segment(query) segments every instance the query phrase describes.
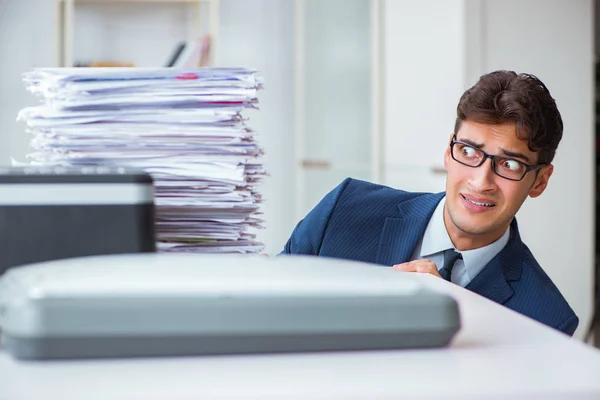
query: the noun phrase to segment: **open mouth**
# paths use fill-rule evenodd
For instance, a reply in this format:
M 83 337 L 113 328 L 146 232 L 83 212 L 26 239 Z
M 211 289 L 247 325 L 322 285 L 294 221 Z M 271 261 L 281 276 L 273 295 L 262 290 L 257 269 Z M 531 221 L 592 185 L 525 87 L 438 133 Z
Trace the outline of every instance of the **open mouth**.
M 493 203 L 484 202 L 480 202 L 472 200 L 461 194 L 462 197 L 468 202 L 477 206 L 490 208 L 495 207 L 495 204 Z

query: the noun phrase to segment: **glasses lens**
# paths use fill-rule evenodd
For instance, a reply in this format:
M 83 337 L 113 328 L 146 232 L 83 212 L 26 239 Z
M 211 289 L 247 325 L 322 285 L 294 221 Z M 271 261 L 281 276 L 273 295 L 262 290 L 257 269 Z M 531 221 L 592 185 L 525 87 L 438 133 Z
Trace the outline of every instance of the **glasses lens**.
M 523 177 L 527 170 L 525 165 L 517 160 L 506 158 L 496 158 L 494 167 L 497 174 L 508 179 L 515 180 L 519 180 Z
M 475 166 L 479 166 L 484 156 L 483 152 L 476 148 L 462 143 L 456 142 L 452 147 L 452 154 L 453 158 L 462 163 L 466 165 Z

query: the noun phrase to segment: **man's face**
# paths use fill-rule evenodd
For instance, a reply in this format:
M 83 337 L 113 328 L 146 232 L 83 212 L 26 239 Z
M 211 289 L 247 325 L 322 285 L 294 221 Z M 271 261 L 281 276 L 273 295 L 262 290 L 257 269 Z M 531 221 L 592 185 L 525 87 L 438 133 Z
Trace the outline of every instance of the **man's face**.
M 459 251 L 482 247 L 498 239 L 507 229 L 516 213 L 528 196 L 537 197 L 544 191 L 554 168 L 550 165 L 543 167 L 536 176 L 536 171 L 529 171 L 521 181 L 512 181 L 496 175 L 492 170 L 491 159 L 487 158 L 482 165 L 474 168 L 461 164 L 452 158 L 449 145 L 445 152 L 444 163 L 447 171 L 446 194 L 446 206 L 444 212 L 444 221 L 450 237 Z M 520 140 L 516 135 L 515 124 L 491 125 L 464 120 L 455 140 L 473 145 L 491 155 L 507 156 L 530 165 L 536 165 L 538 161 L 538 154 L 530 151 L 526 140 Z

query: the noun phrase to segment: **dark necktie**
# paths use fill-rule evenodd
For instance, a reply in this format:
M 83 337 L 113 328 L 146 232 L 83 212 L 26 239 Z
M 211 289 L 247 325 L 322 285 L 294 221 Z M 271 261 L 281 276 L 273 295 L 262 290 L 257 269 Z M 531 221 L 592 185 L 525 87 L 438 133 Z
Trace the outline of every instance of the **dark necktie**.
M 444 260 L 443 267 L 439 271 L 442 278 L 448 281 L 451 281 L 451 273 L 453 266 L 454 268 L 455 263 L 458 259 L 462 259 L 462 255 L 453 249 L 449 249 L 444 251 Z

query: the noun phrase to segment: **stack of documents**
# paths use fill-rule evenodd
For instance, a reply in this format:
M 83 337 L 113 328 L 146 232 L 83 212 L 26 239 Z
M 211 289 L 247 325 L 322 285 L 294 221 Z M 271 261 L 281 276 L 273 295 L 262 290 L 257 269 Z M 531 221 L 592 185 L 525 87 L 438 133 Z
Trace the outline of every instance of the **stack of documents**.
M 23 74 L 26 88 L 41 99 L 43 105 L 22 109 L 17 119 L 25 122 L 33 138 L 31 144 L 35 152 L 28 155 L 32 164 L 70 166 L 119 166 L 145 169 L 155 180 L 156 229 L 159 251 L 205 252 L 209 253 L 260 252 L 263 248 L 252 228 L 262 228 L 258 212 L 261 196 L 256 187 L 266 173 L 260 159 L 263 151 L 241 113 L 247 108 L 257 108 L 257 92 L 261 87 L 260 79 L 254 70 L 226 68 L 205 68 L 186 70 L 162 68 L 43 68 Z

